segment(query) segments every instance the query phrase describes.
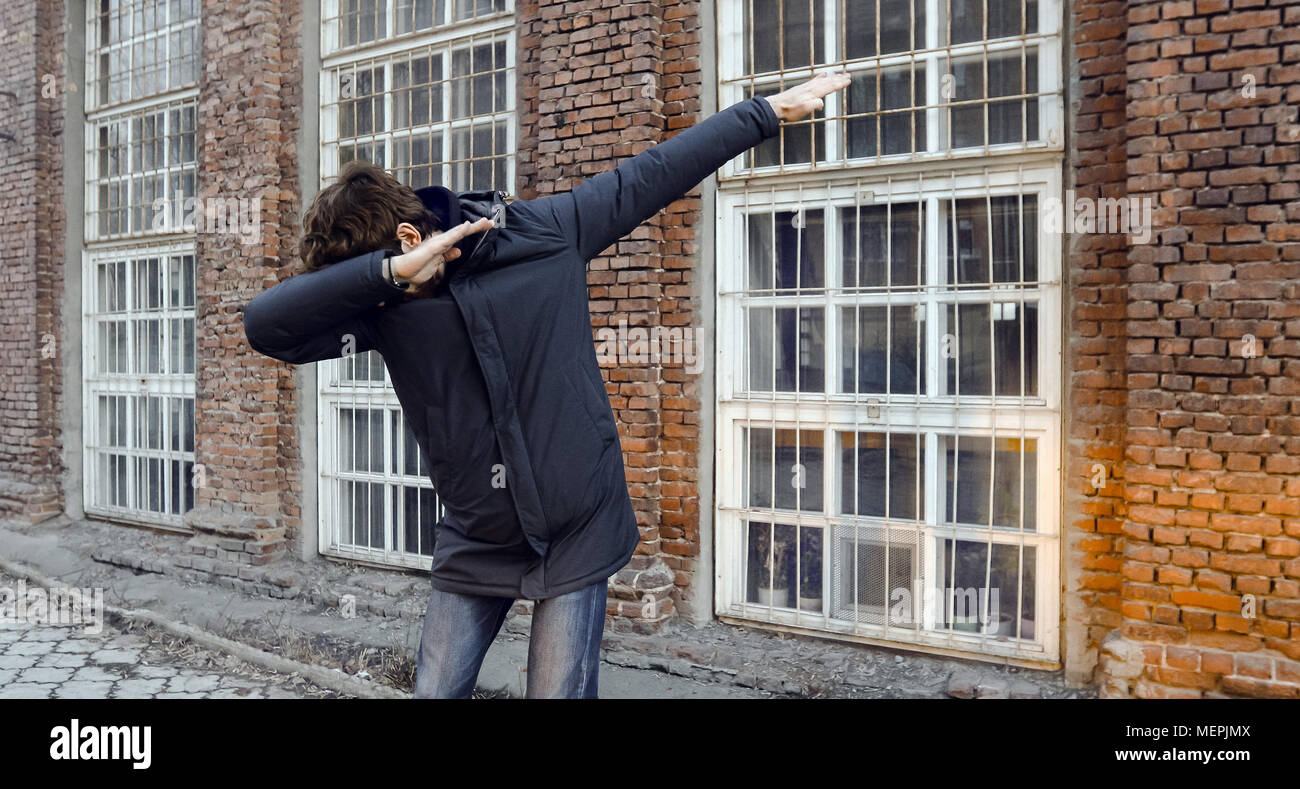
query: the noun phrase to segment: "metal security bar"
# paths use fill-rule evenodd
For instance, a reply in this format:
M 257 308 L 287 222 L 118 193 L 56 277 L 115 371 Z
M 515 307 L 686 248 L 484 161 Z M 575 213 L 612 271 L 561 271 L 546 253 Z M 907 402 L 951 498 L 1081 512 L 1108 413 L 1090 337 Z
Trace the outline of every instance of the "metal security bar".
M 192 87 L 197 84 L 200 54 L 199 0 L 88 0 L 86 38 L 86 110 L 90 110 L 137 101 Z
M 457 191 L 492 188 L 513 192 L 515 139 L 514 28 L 508 5 L 498 2 L 324 1 L 324 44 L 334 52 L 323 63 L 321 82 L 322 179 L 331 180 L 346 162 L 361 158 L 383 167 L 414 188 L 440 184 Z M 322 553 L 386 565 L 428 568 L 434 542 L 434 527 L 443 511 L 429 479 L 426 461 L 406 423 L 381 357 L 376 352 L 346 354 L 318 365 L 319 529 Z
M 457 35 L 464 35 L 481 26 L 497 29 L 502 27 L 502 16 L 514 12 L 511 0 L 322 0 L 321 27 L 322 54 L 329 55 L 401 39 L 418 37 L 447 28 L 455 29 Z
M 723 190 L 719 201 L 719 484 L 717 530 L 721 568 L 719 614 L 857 638 L 1042 662 L 1055 660 L 1055 557 L 1058 551 L 1059 431 L 1059 321 L 1039 317 L 1060 314 L 1059 237 L 1043 231 L 1037 207 L 1060 190 L 1058 167 L 1010 164 L 904 176 L 865 168 L 852 178 Z
M 320 508 L 324 551 L 331 554 L 398 566 L 427 566 L 434 540 L 433 528 L 443 511 L 429 480 L 426 461 L 404 419 L 380 355 L 371 351 L 321 363 L 318 431 L 320 467 Z
M 194 487 L 202 470 L 194 467 L 194 406 L 196 269 L 193 226 L 196 155 L 196 103 L 199 50 L 199 0 L 91 0 L 86 5 L 86 121 L 83 284 L 84 488 L 87 513 L 177 528 L 194 501 Z
M 194 487 L 195 258 L 192 242 L 149 248 L 104 249 L 88 253 L 84 286 L 85 337 L 83 344 L 85 394 L 85 481 L 86 511 L 117 518 L 178 526 L 184 513 L 193 507 Z
M 854 81 L 845 92 L 827 97 L 825 110 L 804 121 L 784 125 L 780 134 L 732 162 L 728 176 L 856 168 L 866 165 L 1062 150 L 1059 4 L 1034 0 L 722 0 L 720 34 L 720 102 L 723 106 L 754 95 L 772 95 L 832 66 L 850 72 Z
M 152 104 L 138 109 L 94 116 L 87 129 L 85 237 L 88 242 L 175 234 L 202 222 L 202 213 L 195 211 L 196 185 L 196 102 L 191 99 Z
M 411 187 L 457 184 L 460 190 L 502 188 L 512 192 L 515 117 L 513 33 L 496 32 L 414 47 L 380 57 L 341 62 L 324 70 L 322 86 L 322 171 L 331 174 L 348 161 L 362 158 L 385 168 Z

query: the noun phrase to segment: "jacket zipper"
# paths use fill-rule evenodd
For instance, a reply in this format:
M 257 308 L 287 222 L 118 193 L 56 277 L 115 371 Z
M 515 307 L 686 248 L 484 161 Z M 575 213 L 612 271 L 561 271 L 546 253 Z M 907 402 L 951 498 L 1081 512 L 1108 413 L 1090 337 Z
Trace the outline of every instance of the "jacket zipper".
M 489 213 L 494 218 L 494 227 L 480 235 L 474 248 L 467 259 L 467 262 L 475 256 L 483 245 L 489 233 L 497 227 L 496 223 L 499 217 L 503 219 L 504 213 L 504 206 L 505 192 L 498 190 L 494 193 L 498 201 L 494 201 Z M 500 211 L 496 210 L 498 206 L 502 207 Z

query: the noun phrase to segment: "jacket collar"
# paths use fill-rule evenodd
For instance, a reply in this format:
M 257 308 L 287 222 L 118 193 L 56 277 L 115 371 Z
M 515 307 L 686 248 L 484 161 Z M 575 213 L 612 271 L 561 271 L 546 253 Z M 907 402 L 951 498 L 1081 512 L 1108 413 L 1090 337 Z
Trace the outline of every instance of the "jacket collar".
M 414 192 L 426 207 L 435 214 L 442 229 L 449 229 L 465 221 L 473 221 L 486 216 L 494 217 L 494 227 L 484 233 L 470 235 L 455 244 L 462 254 L 450 267 L 448 279 L 453 275 L 463 275 L 469 268 L 471 257 L 495 230 L 500 228 L 504 221 L 504 193 L 497 190 L 482 190 L 457 193 L 443 186 L 431 186 L 418 189 Z

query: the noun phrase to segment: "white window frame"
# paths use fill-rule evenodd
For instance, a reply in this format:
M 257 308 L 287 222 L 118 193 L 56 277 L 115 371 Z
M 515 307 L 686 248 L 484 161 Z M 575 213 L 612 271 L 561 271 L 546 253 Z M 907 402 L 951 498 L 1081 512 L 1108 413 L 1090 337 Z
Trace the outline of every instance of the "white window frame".
M 432 556 L 406 544 L 405 516 L 394 509 L 394 494 L 402 495 L 402 489 L 434 490 L 427 475 L 403 474 L 405 443 L 394 432 L 394 415 L 401 421 L 401 408 L 385 368 L 382 380 L 357 380 L 351 375 L 352 365 L 366 364 L 371 354 L 325 361 L 318 365 L 317 402 L 318 469 L 317 478 L 318 543 L 320 554 L 383 566 L 430 569 Z M 320 169 L 322 186 L 339 172 L 339 73 L 374 68 L 383 68 L 385 96 L 393 94 L 392 67 L 395 60 L 430 52 L 442 53 L 444 63 L 441 120 L 416 127 L 393 130 L 393 101 L 384 100 L 382 129 L 369 135 L 346 139 L 348 144 L 384 143 L 384 168 L 393 172 L 393 141 L 418 133 L 442 132 L 442 183 L 462 192 L 469 187 L 452 183 L 452 131 L 485 122 L 505 124 L 506 182 L 515 183 L 517 134 L 516 51 L 513 2 L 507 2 L 504 11 L 418 33 L 377 37 L 377 43 L 337 49 L 339 0 L 322 0 L 322 65 L 320 75 Z M 503 111 L 453 119 L 451 109 L 451 51 L 499 41 L 505 41 L 506 97 Z M 338 428 L 342 410 L 383 411 L 383 469 L 361 472 L 345 468 Z M 360 545 L 345 536 L 343 484 L 370 483 L 384 490 L 382 544 Z M 396 0 L 378 0 L 388 4 L 387 29 L 391 34 Z M 435 495 L 433 508 L 435 521 L 442 513 Z
M 884 155 L 882 145 L 873 157 L 851 159 L 847 155 L 843 122 L 826 123 L 825 154 L 815 163 L 750 167 L 746 155 L 733 159 L 722 169 L 721 179 L 798 172 L 829 172 L 836 169 L 857 169 L 865 166 L 988 157 L 997 154 L 1063 151 L 1063 120 L 1061 56 L 1061 7 L 1058 0 L 1039 0 L 1038 33 L 949 46 L 942 45 L 943 31 L 937 23 L 946 0 L 926 0 L 925 49 L 840 60 L 830 60 L 839 43 L 834 38 L 841 2 L 857 2 L 861 0 L 823 0 L 826 16 L 823 44 L 829 61 L 819 64 L 754 75 L 744 75 L 745 27 L 741 14 L 749 0 L 719 0 L 718 56 L 720 108 L 743 100 L 757 91 L 774 90 L 782 81 L 788 87 L 811 78 L 831 66 L 856 74 L 878 69 L 884 71 L 914 65 L 925 68 L 924 101 L 911 109 L 924 112 L 927 128 L 925 151 Z M 951 102 L 944 98 L 944 61 L 1024 50 L 1035 48 L 1038 83 L 1039 122 L 1036 139 L 950 149 L 947 145 L 951 127 L 944 108 Z M 834 118 L 844 115 L 846 98 L 842 92 L 826 96 L 823 117 Z
M 176 354 L 183 360 L 185 351 L 173 346 L 184 341 L 184 333 L 174 331 L 176 321 L 195 321 L 194 306 L 175 308 L 165 306 L 142 314 L 138 306 L 114 320 L 100 317 L 97 269 L 103 263 L 118 263 L 132 270 L 140 259 L 159 257 L 163 296 L 169 291 L 170 275 L 166 262 L 171 256 L 195 256 L 194 242 L 181 240 L 142 247 L 137 245 L 101 248 L 83 252 L 83 270 L 87 272 L 83 294 L 84 335 L 83 340 L 83 478 L 86 513 L 116 520 L 179 527 L 183 525 L 184 508 L 173 513 L 174 463 L 191 464 L 195 463 L 193 413 L 196 390 L 194 371 L 174 370 L 147 374 L 134 369 L 140 357 L 134 325 L 143 320 L 173 321 L 173 326 L 156 336 L 161 360 L 169 360 Z M 140 396 L 189 399 L 191 418 L 188 428 L 181 427 L 181 449 L 140 447 L 135 405 Z M 105 454 L 134 459 L 161 461 L 164 469 L 162 496 L 166 506 L 160 511 L 140 505 L 146 482 L 137 478 L 135 462 L 127 464 L 125 505 L 108 504 L 98 496 L 102 480 L 98 463 Z M 104 396 L 125 396 L 131 399 L 125 414 L 126 446 L 100 446 L 100 440 L 106 427 L 99 418 L 98 399 Z M 109 322 L 125 327 L 124 343 L 129 367 L 126 371 L 101 371 L 97 329 Z M 162 440 L 166 443 L 176 428 L 166 414 Z M 134 301 L 136 280 L 128 273 L 125 280 L 129 300 Z M 195 329 L 191 329 L 190 360 L 196 360 Z M 191 449 L 183 449 L 185 429 L 189 431 Z M 193 480 L 187 477 L 178 484 L 191 488 Z
M 1044 201 L 1061 196 L 1060 4 L 1039 0 L 1039 33 L 988 45 L 988 50 L 1037 46 L 1039 61 L 1039 139 L 945 151 L 941 134 L 927 133 L 925 151 L 848 160 L 841 122 L 826 123 L 826 156 L 813 163 L 752 168 L 747 157 L 736 157 L 721 172 L 716 207 L 717 389 L 715 530 L 715 612 L 721 619 L 880 644 L 1041 667 L 1059 663 L 1061 488 L 1061 279 L 1062 237 L 1043 227 Z M 919 629 L 831 617 L 832 527 L 849 521 L 885 533 L 889 542 L 921 540 L 925 583 L 933 587 L 938 564 L 936 550 L 948 536 L 1035 548 L 1033 639 L 997 638 L 936 629 L 929 609 Z M 943 308 L 954 301 L 1037 303 L 1037 394 L 1024 397 L 943 396 L 947 364 L 939 347 Z M 1036 439 L 1036 530 L 947 526 L 943 504 L 946 469 L 941 436 L 951 434 Z M 944 281 L 948 208 L 953 200 L 1016 194 L 1037 196 L 1037 285 L 992 284 L 960 297 Z M 923 395 L 836 393 L 839 388 L 839 305 L 908 303 L 920 300 L 926 307 L 925 353 L 925 390 Z M 913 205 L 925 200 L 925 256 L 920 287 L 892 297 L 886 292 L 865 297 L 837 291 L 840 234 L 833 210 L 842 206 Z M 923 443 L 918 472 L 925 497 L 921 523 L 835 514 L 840 482 L 838 435 L 840 431 L 919 434 Z M 751 301 L 764 306 L 797 305 L 823 309 L 824 388 L 820 393 L 758 392 L 747 395 L 745 305 Z M 744 293 L 748 242 L 745 214 L 799 209 L 823 209 L 825 290 L 817 295 L 749 297 Z M 823 612 L 746 602 L 746 519 L 757 522 L 822 527 Z M 745 428 L 823 432 L 822 513 L 747 507 Z M 728 106 L 778 77 L 792 85 L 827 68 L 826 64 L 753 78 L 744 74 L 744 0 L 719 0 L 719 105 Z M 942 0 L 928 0 L 926 50 L 847 61 L 850 70 L 927 59 L 925 112 L 931 128 L 943 125 L 937 61 L 951 50 L 936 45 Z M 835 60 L 834 19 L 830 19 L 825 50 L 830 64 L 847 65 Z M 834 119 L 843 111 L 842 95 L 828 97 L 825 117 Z M 950 49 L 984 53 L 983 42 Z M 838 0 L 824 6 L 837 13 Z
M 83 496 L 85 513 L 113 520 L 183 530 L 184 511 L 172 512 L 174 488 L 180 483 L 194 493 L 194 479 L 176 480 L 172 464 L 194 465 L 195 372 L 139 373 L 135 330 L 125 332 L 129 371 L 101 372 L 96 332 L 106 322 L 121 322 L 128 327 L 141 320 L 196 321 L 197 291 L 189 293 L 187 307 L 151 309 L 145 317 L 138 308 L 116 317 L 100 317 L 97 266 L 116 260 L 131 269 L 142 258 L 157 257 L 164 261 L 160 281 L 164 298 L 169 291 L 166 258 L 177 255 L 195 257 L 195 231 L 169 221 L 156 224 L 156 205 L 142 205 L 150 221 L 129 232 L 99 234 L 99 155 L 97 127 L 105 122 L 127 121 L 161 111 L 169 125 L 171 109 L 193 110 L 197 126 L 198 62 L 194 62 L 193 80 L 185 80 L 184 64 L 194 57 L 185 40 L 197 38 L 202 19 L 198 15 L 141 32 L 139 27 L 152 9 L 174 5 L 114 0 L 115 13 L 124 8 L 132 18 L 132 35 L 100 49 L 98 2 L 86 3 L 86 32 L 85 151 L 82 273 Z M 191 450 L 140 447 L 134 405 L 142 397 L 189 399 L 191 419 L 188 429 Z M 161 57 L 161 80 L 110 98 L 108 104 L 99 104 L 99 56 L 105 52 L 118 53 L 127 78 L 134 80 L 142 65 L 136 62 L 136 51 L 151 51 Z M 127 447 L 100 447 L 101 428 L 97 405 L 100 396 L 124 396 L 132 398 L 126 412 Z M 195 161 L 174 165 L 169 158 L 160 166 L 106 179 L 112 183 L 126 183 L 139 176 L 163 176 L 169 219 L 190 211 L 171 190 L 171 177 L 189 172 L 197 179 L 197 132 L 195 128 Z M 101 476 L 98 464 L 105 454 L 128 458 L 126 504 L 107 504 L 99 496 Z M 142 499 L 155 495 L 136 474 L 137 459 L 162 463 L 164 512 L 142 506 Z M 169 359 L 179 340 L 170 328 L 155 336 L 164 357 Z M 126 286 L 134 305 L 136 282 L 128 275 Z M 167 416 L 164 442 L 175 427 Z M 197 364 L 196 347 L 190 347 L 190 358 Z M 197 289 L 197 259 L 192 284 Z M 128 141 L 127 157 L 135 156 Z

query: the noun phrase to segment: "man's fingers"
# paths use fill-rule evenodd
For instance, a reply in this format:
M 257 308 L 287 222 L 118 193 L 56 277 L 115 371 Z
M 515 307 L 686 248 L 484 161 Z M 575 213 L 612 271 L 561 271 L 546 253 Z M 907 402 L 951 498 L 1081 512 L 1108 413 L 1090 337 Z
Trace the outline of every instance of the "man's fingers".
M 446 233 L 442 234 L 442 238 L 449 239 L 452 244 L 471 234 L 484 231 L 493 226 L 492 220 L 486 216 L 474 222 L 466 221 Z
M 834 73 L 827 71 L 809 83 L 811 90 L 820 98 L 845 87 L 852 81 L 848 74 L 843 72 Z
M 446 231 L 429 237 L 421 243 L 422 253 L 432 256 L 448 256 L 451 250 L 455 250 L 454 245 L 469 234 L 485 231 L 493 226 L 492 220 L 488 216 L 474 222 L 466 221 Z M 459 256 L 458 249 L 455 256 Z

